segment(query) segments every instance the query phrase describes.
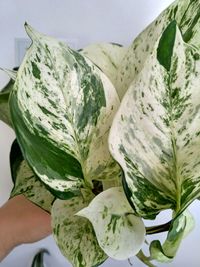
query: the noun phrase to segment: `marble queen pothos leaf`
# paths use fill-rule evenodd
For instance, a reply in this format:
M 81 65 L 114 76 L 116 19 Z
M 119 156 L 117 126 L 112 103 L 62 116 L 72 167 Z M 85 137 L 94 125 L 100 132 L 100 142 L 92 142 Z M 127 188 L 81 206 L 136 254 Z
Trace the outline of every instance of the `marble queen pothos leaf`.
M 139 251 L 144 243 L 145 235 L 145 227 L 143 222 L 141 218 L 135 216 L 131 207 L 127 200 L 122 187 L 113 187 L 101 193 L 94 198 L 89 205 L 89 206 L 79 211 L 76 215 L 85 217 L 90 220 L 94 228 L 98 242 L 100 246 L 105 252 L 109 256 L 115 259 L 119 260 L 123 260 L 136 255 Z
M 26 25 L 26 29 L 33 42 L 28 50 L 18 73 L 14 88 L 10 98 L 10 103 L 11 113 L 17 137 L 24 156 L 41 180 L 52 188 L 61 191 L 72 192 L 71 187 L 78 188 L 83 184 L 83 178 L 90 183 L 94 179 L 99 180 L 112 178 L 119 173 L 119 168 L 110 155 L 107 144 L 108 132 L 115 113 L 119 105 L 118 96 L 113 86 L 107 77 L 90 60 L 85 58 L 77 52 L 73 51 L 65 44 L 54 39 L 41 34 L 32 29 L 30 26 Z
M 63 254 L 71 263 L 75 267 L 89 267 L 98 266 L 107 259 L 107 256 L 99 246 L 91 223 L 86 219 L 75 215 L 78 211 L 86 207 L 94 196 L 86 192 L 81 196 L 74 197 L 69 200 L 56 200 L 53 205 L 52 210 L 52 222 L 53 234 L 56 241 L 60 249 Z
M 51 212 L 51 210 L 52 204 L 55 199 L 54 195 L 49 192 L 49 191 L 33 172 L 29 165 L 28 164 L 23 158 L 21 151 L 18 144 L 16 140 L 15 140 L 12 145 L 10 155 L 10 160 L 11 172 L 14 185 L 14 186 L 11 193 L 11 198 L 18 195 L 22 194 L 28 199 L 35 204 L 45 210 L 49 212 Z
M 160 40 L 156 44 L 152 54 L 148 57 L 141 72 L 131 85 L 126 94 L 118 111 L 113 123 L 109 139 L 111 153 L 121 166 L 125 174 L 124 186 L 128 199 L 139 215 L 145 218 L 154 218 L 161 210 L 170 208 L 174 210 L 177 215 L 183 211 L 192 201 L 199 197 L 200 193 L 200 92 L 199 88 L 200 78 L 200 54 L 196 48 L 184 43 L 182 36 L 174 21 L 167 27 Z M 167 46 L 168 52 L 168 59 L 163 52 Z
M 116 86 L 116 90 L 121 94 L 120 97 L 121 99 L 125 93 L 133 80 L 141 70 L 147 57 L 153 50 L 156 42 L 166 27 L 172 20 L 176 20 L 179 27 L 183 35 L 183 40 L 188 43 L 196 46 L 200 49 L 200 36 L 199 32 L 200 26 L 200 0 L 176 0 L 165 10 L 159 15 L 157 19 L 153 22 L 136 38 L 128 49 L 126 54 L 120 66 L 117 76 Z
M 81 50 L 81 54 L 87 57 L 94 63 L 103 71 L 113 84 L 115 87 L 116 85 L 117 77 L 121 62 L 127 51 L 127 48 L 115 43 L 101 43 L 97 44 L 93 44 L 88 46 Z M 118 92 L 119 97 L 121 93 L 122 92 Z

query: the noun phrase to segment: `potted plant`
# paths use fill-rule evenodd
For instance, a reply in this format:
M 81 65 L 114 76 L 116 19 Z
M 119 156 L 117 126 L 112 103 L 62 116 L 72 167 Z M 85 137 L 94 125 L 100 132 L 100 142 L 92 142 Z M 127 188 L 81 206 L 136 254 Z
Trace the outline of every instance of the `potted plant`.
M 32 41 L 31 45 L 17 73 L 10 73 L 15 81 L 0 94 L 1 118 L 14 128 L 17 138 L 11 149 L 11 164 L 12 176 L 15 184 L 10 197 L 22 194 L 41 207 L 51 213 L 53 234 L 60 249 L 73 266 L 98 266 L 109 257 L 120 260 L 136 256 L 149 266 L 153 266 L 152 260 L 167 262 L 173 259 L 183 238 L 189 233 L 194 224 L 192 216 L 186 209 L 200 194 L 200 148 L 200 97 L 199 85 L 200 79 L 200 55 L 199 51 L 200 41 L 200 2 L 196 0 L 177 0 L 171 5 L 133 41 L 130 47 L 125 48 L 115 44 L 98 44 L 87 47 L 80 51 L 74 51 L 61 42 L 37 32 L 26 23 L 25 28 Z M 145 227 L 143 219 L 155 219 L 160 212 L 170 208 L 173 212 L 171 221 L 159 226 Z M 142 250 L 146 235 L 168 230 L 167 239 L 162 245 L 159 240 L 154 240 L 149 246 L 149 256 L 145 256 Z

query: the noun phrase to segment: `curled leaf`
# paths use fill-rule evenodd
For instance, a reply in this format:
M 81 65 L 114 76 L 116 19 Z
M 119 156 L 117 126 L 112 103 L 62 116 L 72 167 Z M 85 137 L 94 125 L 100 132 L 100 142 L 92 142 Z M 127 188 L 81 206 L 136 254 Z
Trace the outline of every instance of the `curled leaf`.
M 105 252 L 109 256 L 115 259 L 122 260 L 134 256 L 138 253 L 142 246 L 144 241 L 145 235 L 145 228 L 142 220 L 134 215 L 132 209 L 129 204 L 127 200 L 121 187 L 115 187 L 107 190 L 101 193 L 92 200 L 88 207 L 83 209 L 77 213 L 78 216 L 82 216 L 90 220 L 93 226 L 100 246 Z
M 183 238 L 194 228 L 194 220 L 191 214 L 187 211 L 185 211 L 185 212 L 176 218 L 173 223 L 168 233 L 167 238 L 163 245 L 161 245 L 160 241 L 156 240 L 151 243 L 150 246 L 150 250 L 151 258 L 156 260 L 160 262 L 170 262 L 175 256 L 181 243 Z

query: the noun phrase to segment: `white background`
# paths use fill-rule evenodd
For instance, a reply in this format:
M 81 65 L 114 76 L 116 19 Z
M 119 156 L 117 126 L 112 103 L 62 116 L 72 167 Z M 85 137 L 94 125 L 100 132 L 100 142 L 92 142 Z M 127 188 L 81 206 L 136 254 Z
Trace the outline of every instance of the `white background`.
M 13 68 L 16 63 L 16 59 L 15 38 L 27 38 L 23 26 L 25 20 L 39 31 L 56 37 L 75 41 L 78 48 L 83 47 L 90 43 L 106 41 L 107 42 L 115 42 L 128 45 L 144 27 L 148 25 L 172 0 L 69 0 L 0 0 L 0 66 L 8 68 Z M 1 267 L 25 267 L 30 266 L 30 261 L 35 252 L 42 247 L 48 247 L 51 252 L 52 256 L 46 258 L 46 263 L 47 267 L 57 267 L 70 266 L 60 254 L 52 238 L 52 236 L 42 241 L 32 245 L 24 245 L 17 248 L 0 264 Z M 200 237 L 200 219 L 198 215 L 200 207 L 198 201 L 191 205 L 191 210 L 195 217 L 196 221 L 196 228 L 184 241 L 176 258 L 173 263 L 166 265 L 157 264 L 157 266 L 163 266 L 176 267 L 185 266 L 200 267 L 200 261 L 199 245 Z M 0 122 L 0 206 L 5 202 L 9 195 L 12 185 L 9 168 L 8 159 L 10 146 L 14 138 L 14 132 L 4 124 Z M 113 266 L 129 266 L 128 262 L 118 262 L 109 260 L 101 266 L 104 267 Z M 169 214 L 165 213 L 160 215 L 156 223 L 166 222 L 169 218 Z M 7 79 L 6 75 L 0 72 L 0 89 L 6 83 Z M 133 266 L 140 267 L 144 265 L 133 258 Z M 162 240 L 165 237 L 161 235 Z M 159 235 L 153 238 L 160 237 Z

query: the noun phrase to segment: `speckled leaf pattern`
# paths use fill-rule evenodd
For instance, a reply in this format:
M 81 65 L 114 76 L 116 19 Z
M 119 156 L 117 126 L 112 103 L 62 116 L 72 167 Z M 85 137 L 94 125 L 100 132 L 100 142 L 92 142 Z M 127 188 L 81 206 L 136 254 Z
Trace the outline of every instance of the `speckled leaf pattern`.
M 200 193 L 200 114 L 200 93 L 199 88 L 200 78 L 200 57 L 198 49 L 184 43 L 180 32 L 174 21 L 167 28 L 160 39 L 156 44 L 153 52 L 146 61 L 143 69 L 136 79 L 131 85 L 125 96 L 114 120 L 109 140 L 110 142 L 110 149 L 114 157 L 119 163 L 123 169 L 125 177 L 124 182 L 124 187 L 128 198 L 133 207 L 139 215 L 145 218 L 154 218 L 161 210 L 171 208 L 178 214 L 182 212 L 193 200 L 199 197 Z M 166 46 L 166 42 L 169 43 L 168 49 L 172 51 L 170 63 L 165 59 L 161 59 L 160 51 Z
M 180 29 L 183 34 L 184 41 L 195 46 L 200 47 L 200 36 L 199 32 L 200 24 L 200 0 L 177 0 L 168 7 L 168 8 L 161 13 L 156 20 L 149 25 L 133 42 L 129 48 L 122 62 L 117 76 L 116 89 L 121 92 L 121 99 L 125 93 L 133 80 L 141 70 L 147 57 L 153 50 L 156 42 L 164 30 L 168 23 L 169 23 L 173 20 L 176 20 Z
M 19 167 L 18 172 L 16 179 L 16 181 L 13 189 L 11 193 L 11 198 L 17 195 L 23 194 L 25 197 L 38 206 L 45 210 L 49 212 L 51 212 L 51 210 L 52 204 L 55 198 L 36 176 L 28 165 L 28 164 L 25 160 L 23 161 L 22 161 Z
M 125 55 L 127 51 L 127 48 L 115 43 L 102 43 L 98 44 L 93 44 L 86 47 L 80 52 L 83 55 L 87 57 L 94 63 L 103 71 L 113 84 L 115 87 L 116 85 L 117 77 L 118 73 L 118 69 L 120 68 L 122 60 Z M 118 92 L 119 97 L 123 93 L 119 92 Z M 116 89 L 120 90 L 120 87 Z
M 194 220 L 191 214 L 187 211 L 186 211 L 176 218 L 171 227 L 171 228 L 168 233 L 167 238 L 163 245 L 161 245 L 160 241 L 156 240 L 155 240 L 151 243 L 150 248 L 151 258 L 156 260 L 160 262 L 169 262 L 173 260 L 182 241 L 186 234 L 187 235 L 194 227 Z
M 8 84 L 0 91 L 0 120 L 1 120 L 5 123 L 10 126 L 12 126 L 11 118 L 10 116 L 9 103 L 8 105 L 9 97 L 10 93 L 13 87 L 14 83 L 11 79 Z
M 102 250 L 99 246 L 92 226 L 90 222 L 86 219 L 75 215 L 78 211 L 82 209 L 88 205 L 93 195 L 87 193 L 82 195 L 88 198 L 83 198 L 83 196 L 79 196 L 72 198 L 69 200 L 55 200 L 52 210 L 52 222 L 53 234 L 56 241 L 62 253 L 71 263 L 75 267 L 91 267 L 99 265 L 107 259 L 107 256 Z
M 41 34 L 32 29 L 30 26 L 26 25 L 26 29 L 33 42 L 27 52 L 19 71 L 11 97 L 10 101 L 11 113 L 19 143 L 23 150 L 23 154 L 36 173 L 42 181 L 52 188 L 64 192 L 70 190 L 71 187 L 77 188 L 82 186 L 83 182 L 83 178 L 90 183 L 94 179 L 99 180 L 112 178 L 119 173 L 119 168 L 110 155 L 107 144 L 108 132 L 115 113 L 119 105 L 119 100 L 116 92 L 113 86 L 109 80 L 90 60 L 85 58 L 77 52 L 73 51 L 64 44 L 54 39 Z
M 138 253 L 142 246 L 144 242 L 145 236 L 145 229 L 144 224 L 141 218 L 135 216 L 131 207 L 127 200 L 122 187 L 113 187 L 101 193 L 94 198 L 88 206 L 77 213 L 77 215 L 85 217 L 90 220 L 94 228 L 99 244 L 106 254 L 111 257 L 118 260 L 128 259 L 130 257 L 134 256 Z

